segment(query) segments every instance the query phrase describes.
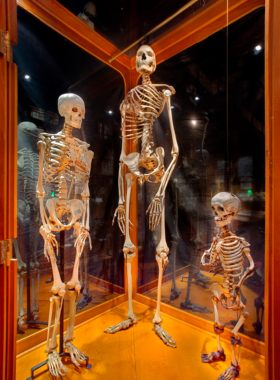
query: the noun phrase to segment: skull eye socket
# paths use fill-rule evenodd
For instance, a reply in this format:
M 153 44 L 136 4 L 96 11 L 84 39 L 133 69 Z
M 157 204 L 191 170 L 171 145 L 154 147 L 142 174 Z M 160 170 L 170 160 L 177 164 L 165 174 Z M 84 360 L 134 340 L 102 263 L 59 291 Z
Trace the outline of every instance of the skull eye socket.
M 77 113 L 79 111 L 77 107 L 73 107 L 72 110 L 72 112 Z
M 148 56 L 153 57 L 153 52 L 152 51 L 148 51 L 147 54 Z
M 218 205 L 214 206 L 212 205 L 211 207 L 213 211 L 215 211 L 224 212 L 224 208 Z

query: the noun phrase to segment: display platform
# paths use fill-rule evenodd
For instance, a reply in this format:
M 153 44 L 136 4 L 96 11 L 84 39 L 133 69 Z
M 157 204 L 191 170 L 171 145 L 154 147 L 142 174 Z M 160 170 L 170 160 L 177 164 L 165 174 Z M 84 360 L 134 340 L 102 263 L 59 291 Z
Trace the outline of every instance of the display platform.
M 89 371 L 83 367 L 78 369 L 69 361 L 65 362 L 68 372 L 63 379 L 68 380 L 84 379 L 99 380 L 152 380 L 156 379 L 167 380 L 177 380 L 185 378 L 192 380 L 216 380 L 219 376 L 228 366 L 229 361 L 210 364 L 202 364 L 200 358 L 201 353 L 210 352 L 216 349 L 216 338 L 214 334 L 209 333 L 162 313 L 164 329 L 176 340 L 177 348 L 173 349 L 164 345 L 162 341 L 156 336 L 152 321 L 155 311 L 142 304 L 133 301 L 134 311 L 138 318 L 138 323 L 129 329 L 110 335 L 103 332 L 108 326 L 116 324 L 125 319 L 128 309 L 128 303 L 126 302 L 109 311 L 90 320 L 83 324 L 76 327 L 74 344 L 78 347 L 89 357 L 92 367 Z M 242 349 L 242 362 L 240 380 L 265 380 L 265 362 L 264 357 L 248 350 Z M 17 380 L 26 380 L 30 375 L 30 368 L 46 358 L 44 351 L 47 345 L 40 345 L 17 357 Z M 46 367 L 43 373 L 38 370 L 37 380 L 48 380 L 52 378 Z M 226 356 L 231 357 L 231 344 L 227 341 L 224 345 Z
M 209 289 L 212 284 L 217 283 L 222 284 L 223 278 L 221 275 L 217 275 L 213 276 L 212 274 L 205 272 L 201 272 L 210 278 L 205 288 L 193 280 L 190 297 L 192 302 L 207 308 L 209 312 L 206 311 L 202 312 L 195 310 L 187 309 L 187 312 L 191 314 L 207 320 L 213 323 L 214 317 L 211 293 Z M 242 288 L 243 301 L 246 305 L 249 315 L 244 325 L 244 330 L 242 333 L 254 339 L 264 342 L 264 326 L 261 332 L 257 334 L 253 325 L 256 321 L 256 309 L 254 305 L 254 301 L 259 295 L 259 287 L 253 284 L 246 282 Z M 172 287 L 172 282 L 171 280 L 163 284 L 162 289 L 162 302 L 185 311 L 185 308 L 180 304 L 185 301 L 187 294 L 187 281 L 188 271 L 185 274 L 181 275 L 176 278 L 176 286 L 181 292 L 179 297 L 174 300 L 170 300 L 170 296 Z M 222 321 L 228 329 L 234 328 L 231 321 L 236 322 L 237 315 L 235 311 L 231 311 L 219 306 L 219 314 Z M 142 294 L 148 297 L 155 300 L 157 299 L 157 287 Z
M 92 296 L 91 300 L 86 306 L 81 309 L 77 310 L 77 314 L 85 311 L 93 307 L 101 304 L 119 296 L 119 294 L 110 291 L 101 286 L 99 286 L 93 283 L 92 278 L 95 279 L 93 276 L 89 276 L 89 292 Z M 38 311 L 39 319 L 37 320 L 47 322 L 48 320 L 50 303 L 51 291 L 51 285 L 45 282 L 50 279 L 51 275 L 46 275 L 40 277 L 40 296 L 39 313 Z M 47 328 L 47 326 L 38 324 L 34 323 L 35 324 L 26 324 L 18 329 L 17 338 L 18 341 L 36 333 L 41 330 Z M 65 296 L 64 305 L 64 316 L 66 320 L 69 316 L 69 298 Z M 24 307 L 26 310 L 27 304 L 27 295 L 24 291 Z M 79 301 L 83 296 L 80 292 L 78 299 Z M 102 280 L 100 280 L 101 285 L 102 285 Z

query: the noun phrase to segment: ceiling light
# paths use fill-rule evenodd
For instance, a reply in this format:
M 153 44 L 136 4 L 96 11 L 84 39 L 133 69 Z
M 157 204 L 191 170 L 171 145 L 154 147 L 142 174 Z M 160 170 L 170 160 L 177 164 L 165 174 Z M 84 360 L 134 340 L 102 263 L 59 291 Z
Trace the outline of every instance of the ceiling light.
M 197 123 L 197 121 L 195 120 L 193 120 L 191 121 L 192 125 L 196 125 Z
M 263 50 L 262 49 L 261 45 L 256 45 L 258 46 L 255 46 L 254 50 L 257 51 Z
M 199 101 L 197 100 L 201 99 L 197 96 L 195 98 L 195 100 Z
M 30 76 L 26 74 L 24 77 L 24 78 L 28 80 L 29 78 L 30 80 Z
M 172 106 L 171 105 L 171 109 L 174 109 L 176 107 Z
M 108 112 L 109 114 L 113 114 L 113 111 L 109 110 Z

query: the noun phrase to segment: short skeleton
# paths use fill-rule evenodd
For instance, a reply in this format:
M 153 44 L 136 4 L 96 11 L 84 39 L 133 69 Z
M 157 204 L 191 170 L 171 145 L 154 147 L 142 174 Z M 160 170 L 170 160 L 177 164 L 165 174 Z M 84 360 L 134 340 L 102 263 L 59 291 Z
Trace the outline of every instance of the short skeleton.
M 85 114 L 85 106 L 83 101 L 78 95 L 68 93 L 60 96 L 58 100 L 58 107 L 60 115 L 66 119 L 62 130 L 56 134 L 43 133 L 39 135 L 40 140 L 38 144 L 39 152 L 39 175 L 37 189 L 37 196 L 39 200 L 41 220 L 43 224 L 39 230 L 44 240 L 44 253 L 51 262 L 54 280 L 52 290 L 53 295 L 50 299 L 50 309 L 48 325 L 47 347 L 48 365 L 51 375 L 58 377 L 68 372 L 61 361 L 57 352 L 57 330 L 65 292 L 69 295 L 70 301 L 69 320 L 66 335 L 64 339 L 64 348 L 70 355 L 72 361 L 77 367 L 86 360 L 85 355 L 72 344 L 74 327 L 76 303 L 81 287 L 78 277 L 79 262 L 87 237 L 91 245 L 89 230 L 89 189 L 88 185 L 93 155 L 93 151 L 87 150 L 90 145 L 72 136 L 72 128 L 81 128 L 81 124 Z M 75 242 L 76 256 L 71 280 L 65 285 L 61 279 L 56 260 L 58 245 L 54 233 L 73 228 L 77 237 Z M 43 187 L 43 181 L 47 185 L 57 185 L 56 196 L 48 198 L 44 206 L 45 191 Z M 53 308 L 54 302 L 56 307 L 55 320 L 51 343 L 49 344 Z M 48 212 L 48 217 L 46 211 L 45 206 Z
M 166 242 L 165 227 L 165 191 L 177 160 L 179 151 L 173 123 L 170 98 L 175 92 L 173 87 L 163 84 L 151 84 L 150 75 L 156 70 L 156 59 L 154 51 L 148 45 L 142 45 L 136 55 L 136 70 L 142 75 L 142 83 L 130 91 L 126 96 L 120 107 L 122 119 L 122 151 L 120 157 L 119 180 L 119 203 L 114 216 L 117 217 L 120 230 L 126 235 L 123 250 L 127 267 L 129 308 L 127 320 L 105 330 L 109 333 L 114 333 L 120 330 L 128 328 L 138 321 L 134 314 L 132 306 L 132 278 L 131 267 L 137 247 L 132 243 L 129 232 L 130 227 L 129 210 L 131 191 L 132 186 L 137 180 L 142 185 L 146 181 L 160 184 L 158 190 L 147 211 L 149 215 L 149 226 L 152 231 L 160 224 L 161 239 L 156 249 L 156 258 L 159 268 L 157 308 L 153 321 L 156 333 L 168 346 L 176 347 L 175 342 L 168 333 L 163 330 L 160 324 L 162 320 L 160 315 L 161 287 L 163 273 L 168 262 L 169 249 Z M 161 146 L 153 150 L 153 124 L 164 109 L 166 104 L 172 139 L 172 160 L 166 170 L 164 167 L 164 150 Z M 128 140 L 141 141 L 141 151 L 125 155 L 125 145 Z M 124 176 L 126 180 L 127 192 L 125 201 L 124 194 Z
M 245 311 L 245 305 L 241 302 L 240 288 L 244 281 L 253 274 L 254 263 L 250 254 L 249 243 L 246 242 L 244 238 L 238 237 L 229 230 L 228 226 L 231 222 L 231 219 L 240 211 L 240 202 L 239 198 L 232 194 L 225 192 L 221 192 L 214 196 L 211 202 L 216 226 L 221 229 L 221 233 L 214 237 L 213 242 L 209 250 L 205 251 L 200 262 L 205 269 L 216 271 L 215 270 L 223 269 L 223 281 L 222 285 L 216 283 L 212 285 L 210 289 L 213 294 L 212 298 L 215 314 L 214 331 L 217 335 L 218 351 L 207 354 L 202 354 L 202 362 L 207 363 L 211 363 L 221 361 L 225 361 L 226 358 L 220 342 L 220 335 L 224 330 L 224 325 L 220 322 L 217 307 L 219 302 L 227 309 L 235 310 L 239 312 L 240 317 L 236 325 L 231 331 L 231 336 L 232 352 L 233 356 L 231 366 L 226 369 L 224 373 L 220 375 L 219 380 L 231 380 L 237 378 L 240 370 L 241 338 L 237 333 L 248 317 L 248 312 Z M 244 256 L 246 256 L 249 262 L 249 266 L 244 270 Z

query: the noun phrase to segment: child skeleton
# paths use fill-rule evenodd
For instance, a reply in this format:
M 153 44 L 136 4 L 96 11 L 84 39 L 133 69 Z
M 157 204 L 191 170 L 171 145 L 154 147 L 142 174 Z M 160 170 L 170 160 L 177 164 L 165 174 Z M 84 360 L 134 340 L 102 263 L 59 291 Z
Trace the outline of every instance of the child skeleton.
M 231 366 L 226 369 L 224 373 L 220 375 L 219 380 L 231 380 L 238 377 L 240 369 L 240 350 L 242 343 L 238 332 L 248 317 L 248 312 L 245 311 L 245 305 L 241 302 L 240 288 L 244 281 L 253 274 L 254 263 L 250 254 L 249 244 L 242 238 L 238 237 L 229 230 L 228 226 L 231 222 L 231 219 L 240 211 L 240 202 L 239 198 L 232 194 L 225 192 L 220 192 L 212 198 L 211 203 L 215 221 L 217 227 L 221 228 L 221 233 L 213 238 L 213 242 L 209 250 L 205 251 L 201 261 L 202 266 L 210 270 L 215 270 L 216 266 L 221 266 L 224 273 L 222 285 L 216 283 L 212 285 L 210 289 L 213 294 L 212 299 L 215 314 L 214 331 L 217 335 L 218 351 L 207 354 L 202 354 L 202 363 L 211 363 L 221 361 L 225 361 L 225 355 L 220 343 L 220 335 L 224 330 L 224 325 L 220 322 L 218 312 L 218 301 L 227 309 L 235 310 L 240 312 L 240 317 L 236 325 L 231 331 L 231 340 L 233 356 Z M 244 255 L 249 261 L 249 266 L 244 272 Z

